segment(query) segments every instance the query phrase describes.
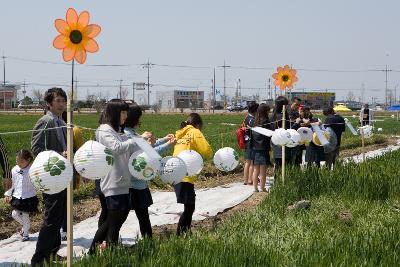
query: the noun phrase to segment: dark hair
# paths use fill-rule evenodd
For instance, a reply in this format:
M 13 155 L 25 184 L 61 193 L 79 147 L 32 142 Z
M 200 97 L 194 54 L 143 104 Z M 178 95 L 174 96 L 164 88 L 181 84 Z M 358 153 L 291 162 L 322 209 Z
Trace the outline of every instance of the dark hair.
M 294 96 L 292 101 L 298 100 L 300 103 L 302 101 L 299 97 L 295 96 L 295 98 Z
M 268 120 L 268 116 L 269 114 L 270 108 L 267 104 L 263 103 L 261 104 L 260 104 L 257 110 L 257 113 L 255 119 L 255 125 L 257 126 L 261 125 L 263 121 Z
M 313 115 L 311 112 L 312 111 L 306 110 L 304 110 L 303 114 L 303 118 L 308 119 L 312 119 Z
M 65 92 L 62 88 L 54 87 L 49 89 L 48 89 L 45 94 L 44 99 L 45 102 L 50 105 L 54 99 L 55 97 L 59 96 L 63 97 L 67 102 L 67 96 Z
M 201 129 L 203 125 L 202 119 L 198 113 L 190 113 L 186 121 L 182 122 L 180 126 L 181 129 L 187 126 L 187 125 L 191 125 L 196 128 Z
M 334 107 L 327 107 L 323 109 L 323 115 L 324 115 L 326 116 L 335 114 L 335 112 L 333 108 Z
M 275 101 L 275 107 L 274 112 L 277 113 L 282 113 L 283 107 L 285 104 L 287 107 L 288 103 L 288 99 L 286 97 L 282 96 L 278 96 Z
M 114 130 L 118 132 L 120 129 L 120 115 L 122 111 L 129 111 L 129 107 L 128 104 L 124 101 L 120 99 L 111 99 L 107 104 L 101 116 L 101 123 L 110 125 Z
M 140 118 L 142 115 L 142 111 L 141 107 L 135 104 L 131 104 L 133 105 L 129 105 L 129 109 L 127 118 L 125 122 L 124 127 L 129 127 L 133 128 L 137 126 L 139 123 Z
M 34 156 L 33 156 L 32 152 L 26 149 L 22 149 L 18 151 L 17 150 L 16 156 L 25 160 L 29 162 L 30 163 L 34 160 Z
M 248 111 L 251 115 L 252 114 L 256 113 L 259 106 L 259 104 L 254 101 L 253 101 L 249 103 L 248 107 Z

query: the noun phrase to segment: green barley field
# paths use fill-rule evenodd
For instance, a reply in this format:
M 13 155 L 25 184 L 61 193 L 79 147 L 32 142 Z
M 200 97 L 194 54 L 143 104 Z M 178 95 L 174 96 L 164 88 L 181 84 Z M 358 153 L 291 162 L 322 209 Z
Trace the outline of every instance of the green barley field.
M 303 171 L 296 169 L 288 170 L 285 185 L 279 180 L 274 186 L 271 193 L 254 209 L 235 215 L 212 230 L 206 229 L 197 229 L 190 235 L 179 238 L 174 236 L 166 237 L 158 237 L 151 240 L 142 240 L 133 248 L 116 248 L 100 255 L 82 258 L 74 266 L 231 266 L 398 266 L 400 261 L 400 169 L 396 167 L 400 159 L 400 150 L 392 153 L 359 165 L 352 163 L 345 165 L 339 164 L 333 171 L 314 169 Z M 307 210 L 288 211 L 287 206 L 302 199 L 311 200 L 311 207 Z
M 288 169 L 285 184 L 278 179 L 271 192 L 255 209 L 232 216 L 229 220 L 217 225 L 212 229 L 197 229 L 192 234 L 179 238 L 173 235 L 156 237 L 152 240 L 141 240 L 134 248 L 125 248 L 117 247 L 102 254 L 91 257 L 85 257 L 75 262 L 73 266 L 265 266 L 398 266 L 400 261 L 400 170 L 397 166 L 400 159 L 400 150 L 360 164 L 350 163 L 346 165 L 340 163 L 333 171 L 312 168 L 304 171 L 297 169 Z M 237 115 L 203 115 L 204 131 L 214 150 L 224 146 L 230 146 L 237 149 L 235 131 L 243 119 L 244 114 Z M 142 130 L 149 130 L 159 137 L 178 129 L 180 122 L 185 119 L 185 115 L 163 115 L 145 114 L 142 123 Z M 20 115 L 0 115 L 0 132 L 24 130 L 31 129 L 38 116 Z M 367 142 L 374 143 L 384 142 L 386 136 L 400 135 L 400 123 L 389 115 L 376 123 L 375 127 L 384 129 Z M 3 136 L 10 156 L 19 148 L 30 146 L 30 133 Z M 78 125 L 96 128 L 97 115 L 77 115 L 76 120 Z M 352 136 L 347 129 L 343 139 L 343 146 L 349 148 L 357 147 L 361 144 L 360 137 Z M 306 199 L 311 201 L 311 207 L 307 210 L 288 211 L 287 207 L 297 201 Z M 85 138 L 93 138 L 93 132 L 85 131 Z

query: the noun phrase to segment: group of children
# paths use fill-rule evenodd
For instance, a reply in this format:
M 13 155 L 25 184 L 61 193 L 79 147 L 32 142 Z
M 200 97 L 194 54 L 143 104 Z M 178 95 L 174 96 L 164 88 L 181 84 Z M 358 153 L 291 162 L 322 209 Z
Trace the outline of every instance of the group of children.
M 172 148 L 174 157 L 184 150 L 195 150 L 205 159 L 212 158 L 212 149 L 201 131 L 203 123 L 199 114 L 191 112 L 186 121 L 181 123 L 180 128 L 175 134 L 169 134 L 162 138 L 156 140 L 151 132 L 146 131 L 140 136 L 138 132 L 141 124 L 142 109 L 136 105 L 129 105 L 122 100 L 114 99 L 108 102 L 99 119 L 99 126 L 96 132 L 96 140 L 110 149 L 114 157 L 114 163 L 110 172 L 101 179 L 96 181 L 96 189 L 101 205 L 101 212 L 98 223 L 98 228 L 92 242 L 89 253 L 95 253 L 98 248 L 103 249 L 118 242 L 120 229 L 125 221 L 130 210 L 134 210 L 138 219 L 142 236 L 146 238 L 152 238 L 152 229 L 148 209 L 153 202 L 149 187 L 148 182 L 131 175 L 128 168 L 128 160 L 133 153 L 142 151 L 140 147 L 134 142 L 134 137 L 144 138 L 159 153 L 163 153 Z M 5 200 L 13 206 L 12 217 L 21 224 L 22 228 L 19 233 L 23 242 L 29 240 L 29 231 L 30 225 L 29 214 L 38 211 L 38 199 L 36 195 L 36 191 L 29 178 L 29 170 L 35 155 L 46 150 L 53 150 L 66 157 L 66 123 L 61 119 L 66 107 L 66 93 L 60 88 L 50 88 L 44 96 L 49 110 L 35 125 L 32 136 L 32 152 L 25 149 L 18 151 L 16 155 L 17 165 L 11 170 L 12 184 L 5 194 Z M 66 223 L 66 189 L 56 194 L 49 194 L 43 193 L 44 211 L 44 221 L 40 230 L 35 252 L 31 261 L 31 266 L 42 266 L 44 262 L 49 263 L 51 259 L 61 258 L 57 255 L 61 242 L 60 228 Z M 184 211 L 180 217 L 177 229 L 177 236 L 190 229 L 193 215 L 195 208 L 195 195 L 194 184 L 197 177 L 184 177 L 182 182 L 174 185 L 176 196 L 178 203 L 184 204 Z
M 303 161 L 303 151 L 305 151 L 305 161 L 309 167 L 313 164 L 320 166 L 320 161 L 325 161 L 329 169 L 335 162 L 339 152 L 341 141 L 341 136 L 345 129 L 345 123 L 344 118 L 334 112 L 333 107 L 327 107 L 322 111 L 326 118 L 324 123 L 319 119 L 314 117 L 309 108 L 305 107 L 300 104 L 301 99 L 295 98 L 289 109 L 289 102 L 287 98 L 283 96 L 276 97 L 274 108 L 271 115 L 269 115 L 271 108 L 266 104 L 258 104 L 254 102 L 250 103 L 248 107 L 248 114 L 244 120 L 244 124 L 246 128 L 245 146 L 244 184 L 253 185 L 255 193 L 259 191 L 259 184 L 261 191 L 267 191 L 265 187 L 266 181 L 266 170 L 267 166 L 275 166 L 275 174 L 280 169 L 283 155 L 281 146 L 276 145 L 271 142 L 271 138 L 251 130 L 252 127 L 261 127 L 266 129 L 275 130 L 279 128 L 292 129 L 297 130 L 301 127 L 311 128 L 313 125 L 317 125 L 329 133 L 329 144 L 323 145 L 311 142 L 307 145 L 303 144 L 292 148 L 284 147 L 285 155 L 285 162 L 290 165 L 301 165 Z
M 101 179 L 96 181 L 96 189 L 101 205 L 101 212 L 98 223 L 98 228 L 92 242 L 89 253 L 95 253 L 98 247 L 102 249 L 118 242 L 120 230 L 130 211 L 134 210 L 138 219 L 142 236 L 146 238 L 152 238 L 152 229 L 148 209 L 153 202 L 148 183 L 131 175 L 128 168 L 128 159 L 134 153 L 142 150 L 134 141 L 134 137 L 145 138 L 159 154 L 173 148 L 173 157 L 185 150 L 195 150 L 205 159 L 212 158 L 212 149 L 201 131 L 203 123 L 199 114 L 191 113 L 174 134 L 169 134 L 157 141 L 150 132 L 145 131 L 141 136 L 138 132 L 141 122 L 142 110 L 136 105 L 129 105 L 122 100 L 115 99 L 108 102 L 99 120 L 99 126 L 96 132 L 96 140 L 110 149 L 114 157 L 114 163 L 110 172 Z M 258 185 L 260 181 L 261 190 L 266 192 L 266 168 L 274 163 L 276 171 L 281 167 L 282 155 L 282 148 L 272 143 L 271 138 L 250 130 L 256 126 L 272 130 L 279 128 L 296 129 L 303 127 L 311 127 L 311 123 L 323 125 L 330 134 L 328 146 L 320 146 L 313 143 L 285 149 L 285 159 L 288 164 L 298 165 L 302 163 L 303 149 L 307 164 L 318 164 L 325 160 L 330 167 L 334 163 L 339 152 L 341 136 L 345 128 L 344 119 L 335 113 L 331 107 L 324 109 L 325 123 L 314 117 L 310 110 L 299 103 L 298 99 L 294 101 L 289 109 L 284 109 L 289 103 L 287 98 L 281 96 L 276 99 L 272 114 L 270 114 L 271 108 L 266 104 L 251 103 L 248 108 L 248 114 L 243 122 L 247 128 L 245 139 L 246 143 L 245 154 L 244 183 L 253 185 L 255 191 L 259 191 Z M 6 200 L 13 206 L 12 217 L 23 226 L 20 232 L 23 241 L 29 240 L 29 213 L 37 211 L 38 201 L 35 190 L 28 177 L 29 169 L 35 155 L 50 148 L 66 157 L 66 123 L 60 119 L 66 105 L 66 94 L 60 87 L 47 90 L 45 98 L 49 108 L 48 113 L 41 118 L 35 126 L 32 138 L 32 152 L 23 149 L 17 153 L 17 165 L 12 170 L 12 186 L 6 193 Z M 66 220 L 66 189 L 57 194 L 43 194 L 45 213 L 44 222 L 39 234 L 36 250 L 31 262 L 33 266 L 39 265 L 56 254 L 60 246 L 60 235 L 59 230 Z M 196 176 L 184 178 L 180 183 L 174 185 L 177 201 L 185 206 L 179 221 L 177 231 L 177 236 L 190 229 L 195 206 L 195 195 L 194 185 Z
M 142 111 L 139 106 L 126 104 L 123 100 L 114 99 L 108 102 L 100 120 L 100 125 L 96 132 L 96 140 L 112 150 L 114 157 L 114 164 L 110 172 L 97 183 L 97 190 L 102 208 L 97 231 L 91 245 L 89 253 L 95 253 L 98 246 L 102 249 L 110 245 L 114 245 L 118 242 L 120 229 L 125 221 L 130 210 L 134 210 L 138 219 L 141 233 L 144 238 L 152 238 L 152 229 L 148 209 L 153 203 L 152 197 L 147 182 L 131 175 L 128 168 L 128 160 L 133 153 L 142 151 L 132 137 L 143 137 L 151 144 L 158 153 L 165 152 L 166 149 L 173 147 L 173 157 L 181 151 L 188 149 L 194 150 L 201 154 L 206 159 L 212 157 L 212 150 L 201 131 L 203 123 L 199 114 L 195 113 L 190 114 L 187 120 L 181 124 L 181 129 L 174 134 L 169 134 L 163 138 L 155 140 L 150 132 L 145 132 L 140 136 L 137 130 L 141 124 Z M 180 217 L 177 229 L 178 235 L 190 229 L 193 214 L 195 207 L 195 194 L 194 187 L 195 177 L 185 177 L 182 182 L 174 185 L 178 203 L 184 204 L 184 211 Z

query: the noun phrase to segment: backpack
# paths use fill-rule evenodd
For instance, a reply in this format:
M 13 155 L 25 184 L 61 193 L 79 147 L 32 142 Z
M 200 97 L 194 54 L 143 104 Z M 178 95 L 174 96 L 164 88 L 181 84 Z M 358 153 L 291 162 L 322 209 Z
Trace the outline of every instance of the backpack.
M 246 132 L 246 128 L 244 122 L 243 122 L 241 126 L 236 131 L 237 141 L 240 149 L 245 149 L 246 145 L 245 140 Z

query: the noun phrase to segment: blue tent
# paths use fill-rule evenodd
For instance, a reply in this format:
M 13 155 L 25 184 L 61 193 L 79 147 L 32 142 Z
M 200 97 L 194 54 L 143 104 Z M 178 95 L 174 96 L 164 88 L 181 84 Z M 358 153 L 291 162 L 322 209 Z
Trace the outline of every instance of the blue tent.
M 389 111 L 400 111 L 400 105 L 393 105 L 389 107 L 386 109 Z

